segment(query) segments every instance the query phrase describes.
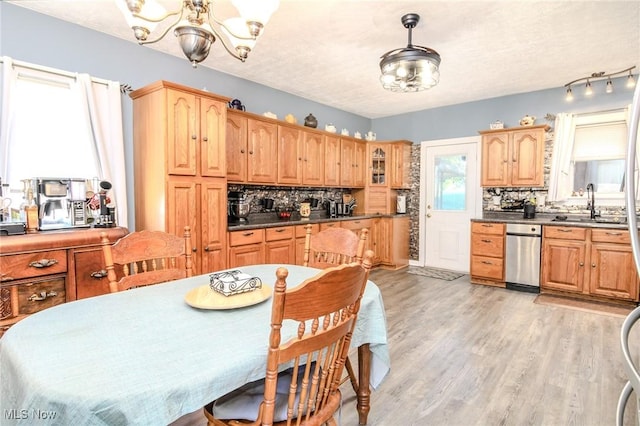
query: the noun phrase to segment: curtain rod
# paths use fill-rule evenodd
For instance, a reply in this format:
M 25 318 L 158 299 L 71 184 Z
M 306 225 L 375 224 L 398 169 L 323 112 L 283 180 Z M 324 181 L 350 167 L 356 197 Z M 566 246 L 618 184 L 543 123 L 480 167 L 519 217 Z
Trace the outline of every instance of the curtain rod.
M 57 69 L 34 64 L 29 63 L 21 61 L 12 60 L 12 65 L 15 67 L 20 67 L 32 70 L 46 72 L 58 75 L 60 76 L 73 78 L 75 80 L 78 73 L 71 72 Z M 105 79 L 102 79 L 91 76 L 91 81 L 99 84 L 108 85 L 110 81 Z M 121 93 L 126 93 L 132 90 L 129 84 L 120 84 L 120 89 Z M 0 56 L 0 64 L 5 62 L 2 56 Z

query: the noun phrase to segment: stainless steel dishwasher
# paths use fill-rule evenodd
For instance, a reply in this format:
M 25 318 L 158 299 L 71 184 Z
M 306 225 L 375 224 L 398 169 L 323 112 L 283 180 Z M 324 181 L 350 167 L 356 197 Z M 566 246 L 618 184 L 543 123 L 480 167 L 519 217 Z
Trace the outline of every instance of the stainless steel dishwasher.
M 505 255 L 506 271 L 506 287 L 510 289 L 535 293 L 539 293 L 540 281 L 540 276 L 541 234 L 542 226 L 538 225 L 515 223 L 507 223 L 506 228 L 506 251 Z

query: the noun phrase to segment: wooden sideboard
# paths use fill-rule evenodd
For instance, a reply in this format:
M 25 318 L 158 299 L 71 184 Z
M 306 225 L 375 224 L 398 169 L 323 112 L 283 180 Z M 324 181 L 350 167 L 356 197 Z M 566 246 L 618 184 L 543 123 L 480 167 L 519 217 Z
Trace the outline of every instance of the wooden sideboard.
M 100 242 L 100 232 L 106 232 L 112 243 L 129 232 L 126 228 L 111 228 L 81 229 L 41 232 L 33 234 L 0 237 L 0 336 L 12 325 L 29 315 L 44 309 L 66 302 L 108 293 L 109 289 Z

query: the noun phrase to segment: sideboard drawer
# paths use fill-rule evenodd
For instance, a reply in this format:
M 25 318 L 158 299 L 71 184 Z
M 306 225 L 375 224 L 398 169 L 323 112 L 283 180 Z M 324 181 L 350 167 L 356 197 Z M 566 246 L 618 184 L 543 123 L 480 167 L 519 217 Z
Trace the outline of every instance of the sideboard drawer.
M 0 289 L 0 325 L 4 325 L 1 321 L 19 317 L 23 317 L 53 306 L 65 303 L 66 299 L 65 282 L 65 275 L 59 274 L 41 279 L 28 280 L 9 285 L 5 284 Z
M 52 251 L 46 251 L 12 255 L 0 256 L 0 281 L 4 282 L 26 278 L 36 277 L 60 273 L 65 273 L 67 270 L 67 254 L 66 250 L 54 250 Z

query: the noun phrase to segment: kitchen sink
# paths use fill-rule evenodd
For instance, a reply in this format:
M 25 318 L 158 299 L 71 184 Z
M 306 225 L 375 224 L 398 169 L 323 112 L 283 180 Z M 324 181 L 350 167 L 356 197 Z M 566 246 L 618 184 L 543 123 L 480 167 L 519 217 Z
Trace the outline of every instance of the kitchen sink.
M 627 217 L 612 217 L 608 218 L 604 217 L 600 217 L 592 219 L 588 217 L 574 217 L 560 216 L 556 216 L 552 221 L 556 222 L 579 223 L 587 223 L 610 224 L 627 224 Z

